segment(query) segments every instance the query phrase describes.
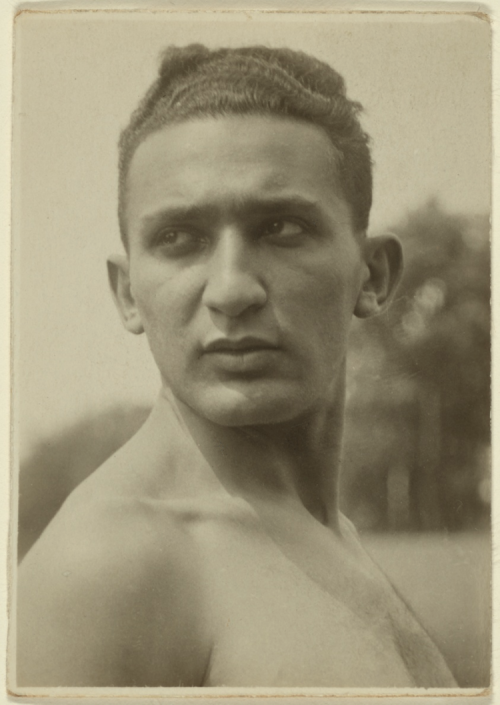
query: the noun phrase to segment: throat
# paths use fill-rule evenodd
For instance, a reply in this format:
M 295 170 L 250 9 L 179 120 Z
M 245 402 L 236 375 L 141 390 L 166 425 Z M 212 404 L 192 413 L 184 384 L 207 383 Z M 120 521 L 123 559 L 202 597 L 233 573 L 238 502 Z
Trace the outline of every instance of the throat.
M 321 524 L 328 526 L 334 530 L 338 530 L 338 483 L 340 467 L 343 412 L 343 402 L 340 409 L 326 408 L 292 424 L 244 427 L 222 426 L 202 418 L 180 400 L 161 398 L 160 403 L 172 405 L 180 422 L 207 462 L 212 472 L 227 492 L 246 500 L 254 506 L 269 503 L 273 506 L 280 505 L 301 512 L 305 511 Z

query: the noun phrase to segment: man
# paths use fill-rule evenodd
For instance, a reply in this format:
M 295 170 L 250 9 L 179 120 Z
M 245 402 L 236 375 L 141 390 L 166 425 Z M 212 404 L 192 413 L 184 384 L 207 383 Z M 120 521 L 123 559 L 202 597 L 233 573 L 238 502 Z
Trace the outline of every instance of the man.
M 345 389 L 345 357 L 352 314 L 362 318 L 378 314 L 388 302 L 401 274 L 400 243 L 393 237 L 366 238 L 371 200 L 371 167 L 368 140 L 358 121 L 359 105 L 347 99 L 343 80 L 331 67 L 301 53 L 258 47 L 212 51 L 198 45 L 166 51 L 158 78 L 137 109 L 120 142 L 120 223 L 126 254 L 109 259 L 110 282 L 125 328 L 136 335 L 145 332 L 161 376 L 161 392 L 151 415 L 137 435 L 76 490 L 23 562 L 19 574 L 17 679 L 20 686 L 195 686 L 450 687 L 456 683 L 435 646 L 361 547 L 354 530 L 337 508 Z

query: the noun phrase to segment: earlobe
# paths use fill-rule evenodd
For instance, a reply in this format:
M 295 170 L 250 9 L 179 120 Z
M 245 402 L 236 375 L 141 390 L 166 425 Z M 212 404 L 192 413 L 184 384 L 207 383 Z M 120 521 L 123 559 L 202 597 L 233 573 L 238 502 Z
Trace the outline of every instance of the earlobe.
M 142 334 L 144 330 L 131 288 L 129 269 L 129 262 L 126 255 L 114 255 L 107 260 L 108 276 L 112 294 L 123 324 L 128 331 L 135 334 Z
M 398 238 L 393 235 L 385 235 L 367 239 L 364 244 L 365 273 L 354 311 L 355 315 L 360 318 L 367 318 L 382 312 L 389 304 L 396 290 L 402 276 L 403 266 L 402 246 Z

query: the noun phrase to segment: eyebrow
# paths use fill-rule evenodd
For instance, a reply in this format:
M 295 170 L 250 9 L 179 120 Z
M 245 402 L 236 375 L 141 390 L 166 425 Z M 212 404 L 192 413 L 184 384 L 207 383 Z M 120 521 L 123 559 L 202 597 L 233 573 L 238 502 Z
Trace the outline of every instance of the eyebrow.
M 249 215 L 255 212 L 269 214 L 286 211 L 318 214 L 318 201 L 292 194 L 288 196 L 272 198 L 248 198 L 234 199 L 233 209 L 240 214 Z M 140 218 L 141 224 L 141 232 L 147 231 L 152 227 L 160 225 L 164 222 L 180 222 L 210 220 L 215 219 L 219 208 L 211 203 L 187 205 L 172 205 L 144 215 Z

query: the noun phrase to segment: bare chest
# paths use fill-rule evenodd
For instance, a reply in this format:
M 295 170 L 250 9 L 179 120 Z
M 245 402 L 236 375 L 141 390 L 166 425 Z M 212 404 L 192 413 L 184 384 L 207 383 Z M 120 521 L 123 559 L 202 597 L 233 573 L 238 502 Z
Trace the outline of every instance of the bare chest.
M 236 532 L 217 537 L 211 549 L 205 551 L 203 593 L 205 597 L 204 611 L 211 623 L 214 644 L 205 683 L 210 686 L 367 687 L 414 687 L 418 683 L 402 654 L 400 645 L 408 625 L 400 622 L 401 605 L 389 586 L 383 587 L 361 567 L 356 568 L 341 556 L 315 547 L 315 555 L 301 560 L 300 553 L 290 555 L 266 537 L 251 535 L 245 537 Z

